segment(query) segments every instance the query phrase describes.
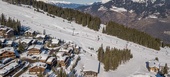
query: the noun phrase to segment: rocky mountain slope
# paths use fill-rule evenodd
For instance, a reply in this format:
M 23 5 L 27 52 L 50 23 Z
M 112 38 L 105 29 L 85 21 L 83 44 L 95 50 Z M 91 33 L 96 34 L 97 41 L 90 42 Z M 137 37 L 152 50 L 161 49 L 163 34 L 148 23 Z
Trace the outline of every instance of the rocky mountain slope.
M 169 20 L 170 22 L 170 0 L 112 0 L 106 3 L 100 3 L 102 2 L 95 3 L 92 5 L 87 6 L 83 6 L 78 8 L 77 9 L 84 12 L 89 13 L 92 15 L 97 16 L 101 18 L 102 22 L 106 24 L 109 20 L 125 25 L 129 27 L 139 29 L 137 30 L 143 31 L 150 34 L 155 37 L 160 39 L 167 43 L 170 43 L 169 30 L 170 32 Z

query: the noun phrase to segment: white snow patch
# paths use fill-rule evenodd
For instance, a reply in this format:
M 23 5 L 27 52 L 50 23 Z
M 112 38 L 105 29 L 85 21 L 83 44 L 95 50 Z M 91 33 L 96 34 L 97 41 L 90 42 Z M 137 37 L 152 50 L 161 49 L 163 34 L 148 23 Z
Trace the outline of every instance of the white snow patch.
M 158 17 L 154 15 L 149 15 L 149 18 L 157 19 Z
M 99 9 L 97 10 L 100 11 L 107 11 L 108 9 L 102 5 L 101 5 Z
M 109 9 L 112 11 L 119 12 L 125 12 L 128 11 L 124 8 L 120 8 L 113 6 L 111 6 L 113 7 Z
M 102 2 L 103 4 L 109 2 L 111 0 L 102 0 Z
M 133 0 L 131 1 L 141 3 L 145 3 L 149 0 Z M 157 0 L 151 0 L 152 4 L 153 3 Z

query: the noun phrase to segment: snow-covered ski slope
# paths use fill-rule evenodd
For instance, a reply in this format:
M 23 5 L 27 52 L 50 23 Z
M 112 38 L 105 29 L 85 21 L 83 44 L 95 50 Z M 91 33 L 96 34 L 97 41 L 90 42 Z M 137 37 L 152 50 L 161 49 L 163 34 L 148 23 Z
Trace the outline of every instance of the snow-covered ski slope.
M 45 29 L 47 34 L 49 34 L 54 37 L 65 40 L 71 40 L 73 41 L 84 49 L 88 53 L 84 53 L 80 55 L 82 59 L 81 60 L 76 68 L 78 72 L 79 75 L 80 73 L 80 68 L 82 68 L 84 62 L 91 60 L 97 61 L 97 54 L 96 50 L 103 44 L 105 48 L 105 46 L 115 47 L 119 49 L 124 49 L 127 45 L 127 48 L 131 49 L 132 55 L 133 53 L 133 57 L 131 60 L 126 63 L 119 66 L 117 70 L 105 72 L 103 68 L 103 65 L 101 65 L 100 73 L 99 73 L 98 77 L 130 77 L 134 75 L 135 74 L 144 74 L 154 76 L 154 74 L 153 73 L 149 73 L 147 69 L 146 68 L 145 62 L 149 60 L 153 59 L 156 57 L 158 57 L 160 62 L 164 63 L 168 63 L 169 67 L 170 65 L 170 49 L 168 48 L 162 48 L 160 49 L 162 50 L 158 51 L 144 47 L 140 45 L 125 41 L 113 36 L 111 36 L 94 31 L 75 23 L 74 22 L 68 23 L 68 21 L 58 17 L 54 18 L 50 17 L 45 14 L 39 13 L 40 12 L 35 12 L 34 9 L 13 5 L 3 2 L 0 0 L 0 13 L 4 13 L 6 15 L 19 20 L 21 21 L 22 25 L 30 27 L 33 30 L 41 32 Z M 92 48 L 94 48 L 94 50 L 90 50 L 89 47 Z M 72 35 L 73 33 L 73 29 L 75 29 L 74 32 L 74 36 Z M 98 41 L 98 37 L 100 38 Z M 89 55 L 93 54 L 92 55 L 92 56 Z

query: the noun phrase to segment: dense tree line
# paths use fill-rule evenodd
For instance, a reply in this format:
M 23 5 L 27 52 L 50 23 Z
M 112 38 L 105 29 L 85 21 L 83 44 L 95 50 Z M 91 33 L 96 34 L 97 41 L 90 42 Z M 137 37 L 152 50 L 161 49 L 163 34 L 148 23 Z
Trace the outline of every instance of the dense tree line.
M 126 62 L 126 61 L 130 60 L 133 56 L 131 53 L 131 51 L 127 49 L 120 50 L 115 48 L 110 49 L 110 47 L 106 47 L 105 52 L 102 45 L 98 50 L 98 60 L 104 64 L 104 69 L 107 71 L 112 70 L 116 70 L 119 65 Z
M 74 21 L 79 24 L 82 24 L 83 26 L 87 26 L 91 29 L 98 31 L 100 27 L 101 22 L 100 19 L 101 18 L 91 16 L 90 14 L 83 13 L 79 11 L 67 8 L 64 8 L 58 7 L 54 5 L 48 4 L 40 1 L 32 0 L 4 0 L 6 1 L 13 4 L 19 5 L 23 4 L 32 6 L 38 10 L 36 11 L 42 10 L 49 13 L 50 14 L 52 14 L 56 16 L 61 17 L 70 21 Z
M 124 26 L 114 22 L 108 22 L 106 27 L 107 28 L 103 30 L 103 32 L 110 35 L 117 36 L 117 37 L 128 41 L 133 41 L 131 42 L 137 43 L 144 46 L 158 50 L 160 50 L 161 43 L 159 39 L 154 38 L 147 34 L 143 32 L 138 31 L 135 29 L 128 28 Z
M 1 25 L 9 27 L 13 29 L 15 34 L 18 34 L 19 33 L 21 29 L 21 25 L 20 21 L 17 20 L 17 21 L 13 19 L 10 18 L 10 17 L 7 19 L 4 14 L 1 14 L 0 19 L 0 23 Z

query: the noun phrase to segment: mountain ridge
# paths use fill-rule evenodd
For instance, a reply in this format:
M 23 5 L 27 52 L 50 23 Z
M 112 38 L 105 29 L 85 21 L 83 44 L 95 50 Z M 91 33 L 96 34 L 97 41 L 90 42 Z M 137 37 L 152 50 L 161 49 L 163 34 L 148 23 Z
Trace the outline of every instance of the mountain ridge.
M 113 21 L 131 28 L 134 28 L 147 33 L 153 36 L 154 37 L 159 38 L 165 42 L 170 44 L 169 35 L 165 34 L 163 30 L 161 29 L 164 28 L 165 30 L 169 29 L 169 23 L 168 23 L 170 20 L 170 1 L 168 0 L 158 0 L 152 1 L 154 0 L 148 0 L 144 3 L 138 2 L 134 2 L 131 0 L 112 0 L 104 4 L 100 3 L 87 6 L 85 6 L 77 8 L 77 10 L 87 13 L 88 13 L 94 16 L 100 17 L 102 21 L 102 23 L 107 24 L 108 21 Z M 152 30 L 153 27 L 156 30 Z M 166 22 L 161 22 L 164 21 Z M 166 25 L 166 29 L 165 27 Z M 162 25 L 164 26 L 161 26 Z

